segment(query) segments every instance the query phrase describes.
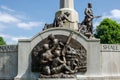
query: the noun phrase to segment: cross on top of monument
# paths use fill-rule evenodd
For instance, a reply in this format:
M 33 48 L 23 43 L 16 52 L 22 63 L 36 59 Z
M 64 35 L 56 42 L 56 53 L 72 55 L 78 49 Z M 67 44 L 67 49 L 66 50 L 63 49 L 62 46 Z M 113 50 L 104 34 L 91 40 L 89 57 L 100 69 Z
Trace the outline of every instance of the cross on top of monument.
M 63 8 L 67 8 L 74 9 L 74 0 L 60 0 L 60 9 Z

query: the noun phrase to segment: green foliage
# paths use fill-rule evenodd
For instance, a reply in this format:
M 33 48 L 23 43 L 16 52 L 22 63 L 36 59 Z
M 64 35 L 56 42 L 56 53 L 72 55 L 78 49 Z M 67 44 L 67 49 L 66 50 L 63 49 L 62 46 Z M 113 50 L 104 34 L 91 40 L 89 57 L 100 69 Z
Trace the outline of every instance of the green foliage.
M 0 45 L 6 45 L 6 43 L 2 37 L 0 37 Z
M 96 31 L 95 36 L 96 38 L 100 38 L 101 41 L 100 42 L 104 44 L 120 44 L 120 23 L 119 25 L 116 21 L 106 18 L 100 23 L 99 27 L 98 25 Z

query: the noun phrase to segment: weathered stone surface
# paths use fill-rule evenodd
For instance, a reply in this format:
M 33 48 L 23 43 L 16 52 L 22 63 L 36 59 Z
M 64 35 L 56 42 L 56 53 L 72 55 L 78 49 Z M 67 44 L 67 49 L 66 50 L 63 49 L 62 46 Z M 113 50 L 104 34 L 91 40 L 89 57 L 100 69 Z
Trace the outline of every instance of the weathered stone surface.
M 60 0 L 60 8 L 69 8 L 74 9 L 74 0 Z
M 75 78 L 60 78 L 62 79 L 58 78 L 54 78 L 56 79 L 50 78 L 52 79 L 48 78 L 50 79 L 40 78 L 37 80 L 78 80 Z
M 16 45 L 7 45 L 3 46 L 0 46 L 0 53 L 4 53 L 17 52 L 18 50 L 18 46 Z
M 105 75 L 110 75 L 108 76 L 112 75 L 110 76 L 114 75 L 115 76 L 120 74 L 120 45 L 116 44 L 102 44 L 101 48 L 102 48 L 101 52 L 102 51 L 101 53 L 102 57 L 102 67 L 101 65 L 102 69 L 102 74 Z
M 101 48 L 101 57 L 102 55 L 101 59 L 102 57 L 101 61 L 102 65 L 101 63 L 101 68 L 102 72 L 103 80 L 120 80 L 120 45 L 118 44 L 100 44 Z
M 17 49 L 17 45 L 7 45 L 5 46 L 0 46 L 0 79 L 4 80 L 5 79 L 10 79 L 8 80 L 13 79 L 14 79 L 14 78 L 17 74 L 17 62 L 18 56 L 17 52 L 18 54 Z

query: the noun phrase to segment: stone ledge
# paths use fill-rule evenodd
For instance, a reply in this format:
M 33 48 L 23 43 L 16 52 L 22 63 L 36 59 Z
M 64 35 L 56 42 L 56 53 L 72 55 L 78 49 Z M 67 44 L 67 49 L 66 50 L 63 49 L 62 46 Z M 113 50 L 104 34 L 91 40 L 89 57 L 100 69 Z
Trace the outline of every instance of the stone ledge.
M 38 80 L 78 80 L 75 78 L 47 78 L 49 79 L 45 78 L 38 78 Z
M 75 80 L 120 80 L 120 75 L 113 76 L 111 75 L 105 76 L 107 75 L 99 75 L 93 76 L 95 75 L 91 76 L 93 75 L 89 76 L 85 76 L 77 75 L 77 79 Z

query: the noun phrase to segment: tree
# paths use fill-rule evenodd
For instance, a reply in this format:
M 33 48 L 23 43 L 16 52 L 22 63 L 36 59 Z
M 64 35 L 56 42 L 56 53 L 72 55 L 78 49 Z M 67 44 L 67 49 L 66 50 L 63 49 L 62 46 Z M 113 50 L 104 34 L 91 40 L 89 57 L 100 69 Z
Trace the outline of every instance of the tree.
M 95 36 L 96 38 L 100 38 L 100 42 L 104 44 L 118 44 L 119 43 L 120 45 L 120 24 L 119 24 L 115 21 L 108 18 L 106 18 L 102 21 L 101 22 L 99 26 L 97 26 Z
M 6 43 L 2 37 L 0 37 L 0 45 L 6 45 Z

